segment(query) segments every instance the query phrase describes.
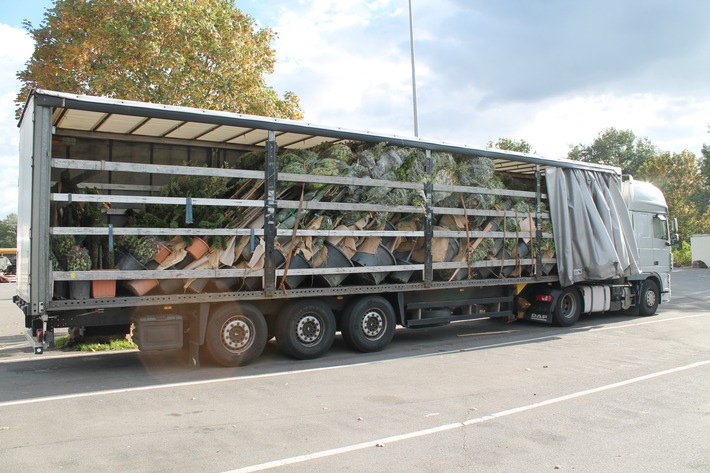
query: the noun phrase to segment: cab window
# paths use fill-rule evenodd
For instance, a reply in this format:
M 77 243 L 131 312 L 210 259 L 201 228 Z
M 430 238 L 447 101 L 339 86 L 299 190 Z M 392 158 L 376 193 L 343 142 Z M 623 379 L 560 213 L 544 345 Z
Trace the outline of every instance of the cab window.
M 664 215 L 656 215 L 653 219 L 653 228 L 654 238 L 663 240 L 668 241 L 669 237 L 669 233 L 667 219 Z

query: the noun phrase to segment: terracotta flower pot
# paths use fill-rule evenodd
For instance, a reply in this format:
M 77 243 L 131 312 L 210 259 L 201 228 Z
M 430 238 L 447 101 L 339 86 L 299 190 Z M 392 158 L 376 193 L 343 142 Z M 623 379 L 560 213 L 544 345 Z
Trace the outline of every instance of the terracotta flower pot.
M 91 293 L 93 298 L 111 298 L 115 297 L 116 293 L 116 279 L 110 280 L 91 280 Z M 108 269 L 106 270 L 93 270 L 96 271 L 117 271 L 114 269 Z
M 124 284 L 126 288 L 136 296 L 141 296 L 147 293 L 159 285 L 159 281 L 156 279 L 145 279 L 143 280 L 136 280 L 128 281 Z
M 196 260 L 202 257 L 209 249 L 209 247 L 205 241 L 198 237 L 192 239 L 192 244 L 185 250 Z
M 158 253 L 153 260 L 159 264 L 163 262 L 171 253 L 170 249 L 166 246 L 161 243 L 159 245 L 159 249 Z

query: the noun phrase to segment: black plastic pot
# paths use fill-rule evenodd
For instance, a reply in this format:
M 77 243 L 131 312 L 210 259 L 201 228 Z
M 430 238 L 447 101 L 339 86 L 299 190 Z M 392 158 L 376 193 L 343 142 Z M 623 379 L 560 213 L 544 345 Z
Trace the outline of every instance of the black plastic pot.
M 75 300 L 80 300 L 89 299 L 91 296 L 91 281 L 87 280 L 85 281 L 70 281 L 69 288 L 70 299 Z

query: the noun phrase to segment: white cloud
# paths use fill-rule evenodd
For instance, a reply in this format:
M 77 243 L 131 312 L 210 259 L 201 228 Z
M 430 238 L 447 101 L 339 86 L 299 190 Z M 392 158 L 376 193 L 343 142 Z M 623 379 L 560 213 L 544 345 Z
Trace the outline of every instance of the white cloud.
M 701 80 L 710 72 L 701 52 L 710 49 L 709 34 L 700 26 L 709 8 L 690 1 L 671 7 L 661 3 L 632 2 L 622 5 L 610 1 L 569 3 L 558 0 L 542 5 L 519 0 L 501 4 L 472 0 L 413 1 L 416 44 L 420 134 L 430 138 L 482 146 L 501 137 L 525 138 L 541 155 L 566 156 L 570 145 L 591 143 L 598 133 L 609 127 L 632 130 L 638 137 L 647 137 L 661 149 L 677 152 L 687 148 L 697 154 L 707 137 L 710 95 Z M 280 15 L 269 24 L 280 36 L 274 45 L 278 59 L 274 76 L 267 80 L 280 91 L 293 90 L 300 98 L 307 120 L 327 124 L 412 135 L 411 75 L 409 52 L 409 23 L 406 1 L 383 1 L 378 2 L 328 1 L 277 2 Z
M 279 34 L 274 46 L 278 56 L 275 73 L 270 80 L 279 90 L 293 90 L 301 97 L 307 120 L 319 121 L 366 110 L 367 101 L 388 99 L 405 96 L 410 93 L 409 56 L 403 55 L 397 44 L 390 44 L 385 37 L 374 38 L 379 34 L 375 23 L 381 18 L 399 17 L 403 33 L 407 31 L 406 19 L 399 12 L 391 1 L 368 2 L 352 1 L 341 1 L 301 3 L 297 10 L 285 11 L 273 27 Z
M 33 51 L 33 43 L 31 39 L 23 30 L 0 24 L 0 218 L 4 218 L 7 214 L 17 212 L 18 188 L 18 178 L 19 136 L 15 114 L 15 99 L 20 87 L 20 82 L 16 79 L 15 74 L 24 67 L 24 63 L 29 59 Z
M 570 146 L 581 144 L 589 144 L 604 129 L 612 127 L 622 130 L 632 130 L 637 137 L 648 137 L 659 149 L 677 152 L 687 149 L 698 154 L 703 142 L 707 138 L 705 122 L 708 118 L 707 113 L 710 108 L 710 100 L 699 101 L 657 94 L 636 94 L 625 96 L 607 94 L 591 96 L 580 96 L 563 99 L 548 100 L 539 105 L 539 110 L 530 121 L 519 129 L 518 133 L 536 146 L 536 150 L 542 154 L 554 156 L 566 156 Z M 675 119 L 682 102 L 683 116 Z

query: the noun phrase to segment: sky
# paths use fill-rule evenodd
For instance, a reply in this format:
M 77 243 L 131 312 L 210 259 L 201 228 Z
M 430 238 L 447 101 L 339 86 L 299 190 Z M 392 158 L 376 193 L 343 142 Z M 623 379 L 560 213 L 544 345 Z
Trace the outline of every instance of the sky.
M 709 143 L 710 107 L 710 2 L 703 0 L 538 0 L 412 0 L 419 137 L 481 147 L 502 137 L 526 140 L 537 154 L 564 158 L 572 145 L 589 145 L 607 127 L 633 131 L 637 137 L 646 137 L 661 150 L 675 152 L 688 150 L 699 156 L 703 143 Z M 236 0 L 237 7 L 254 18 L 259 27 L 270 27 L 279 35 L 272 45 L 278 57 L 274 73 L 266 81 L 279 92 L 293 91 L 300 97 L 305 121 L 317 124 L 413 136 L 412 76 L 408 0 Z M 15 76 L 32 54 L 34 44 L 21 27 L 24 18 L 37 27 L 53 0 L 0 1 L 0 218 L 17 209 L 18 132 L 13 103 L 20 86 Z

